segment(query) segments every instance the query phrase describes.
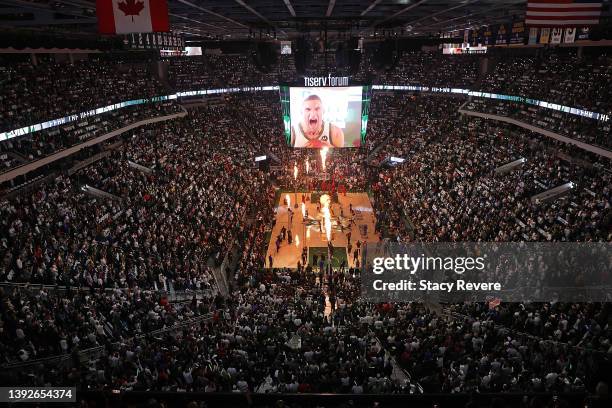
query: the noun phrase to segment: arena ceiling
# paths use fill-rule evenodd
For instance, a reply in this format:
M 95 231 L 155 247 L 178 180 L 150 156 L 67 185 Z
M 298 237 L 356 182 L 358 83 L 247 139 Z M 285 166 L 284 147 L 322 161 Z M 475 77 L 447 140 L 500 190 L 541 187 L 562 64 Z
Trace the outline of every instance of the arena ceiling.
M 316 35 L 327 31 L 329 37 L 352 35 L 369 36 L 393 35 L 420 36 L 459 29 L 503 22 L 520 21 L 524 18 L 526 0 L 168 0 L 172 30 L 194 38 L 242 38 L 255 37 L 285 39 L 294 38 L 305 34 Z M 83 32 L 94 33 L 96 29 L 95 0 L 0 0 L 0 27 L 26 27 L 57 31 Z

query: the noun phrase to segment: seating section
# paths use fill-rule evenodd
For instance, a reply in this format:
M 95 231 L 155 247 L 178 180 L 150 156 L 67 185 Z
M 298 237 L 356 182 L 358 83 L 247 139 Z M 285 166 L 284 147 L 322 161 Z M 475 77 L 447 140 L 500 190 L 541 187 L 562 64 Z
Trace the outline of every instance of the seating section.
M 280 191 L 319 187 L 323 177 L 293 176 L 293 164 L 309 161 L 311 174 L 322 174 L 319 151 L 287 147 L 277 92 L 244 92 L 212 98 L 189 108 L 186 116 L 136 128 L 107 144 L 80 153 L 89 161 L 73 172 L 60 167 L 57 177 L 0 198 L 0 379 L 4 385 L 73 386 L 83 390 L 384 394 L 456 393 L 476 395 L 537 393 L 530 406 L 547 406 L 538 393 L 560 394 L 555 406 L 563 406 L 564 393 L 594 393 L 608 377 L 610 344 L 609 305 L 597 303 L 463 303 L 459 304 L 373 303 L 361 299 L 360 269 L 327 270 L 306 262 L 297 269 L 266 268 L 266 252 Z M 380 242 L 612 242 L 612 201 L 610 161 L 513 125 L 459 114 L 459 107 L 516 117 L 588 142 L 605 145 L 605 128 L 583 123 L 570 127 L 552 121 L 529 107 L 440 94 L 379 92 L 373 95 L 367 145 L 360 149 L 330 149 L 326 176 L 350 190 L 370 192 Z M 606 91 L 588 88 L 586 97 L 567 98 L 556 91 L 576 92 L 586 71 L 606 78 L 610 62 L 550 53 L 538 60 L 526 57 L 507 62 L 501 53 L 488 76 L 478 75 L 479 57 L 406 53 L 393 72 L 379 73 L 378 80 L 391 84 L 479 86 L 494 92 L 533 95 L 603 111 L 609 109 Z M 141 68 L 112 66 L 101 60 L 99 64 L 81 62 L 67 69 L 72 74 L 90 69 L 89 74 L 73 79 L 84 96 L 80 102 L 69 81 L 48 85 L 47 99 L 37 111 L 34 99 L 46 87 L 28 90 L 28 102 L 17 102 L 19 80 L 44 83 L 52 66 L 9 71 L 8 91 L 2 102 L 4 126 L 111 101 L 156 94 L 162 85 L 142 82 L 148 74 Z M 120 110 L 8 141 L 0 146 L 0 165 L 9 168 L 36 159 L 137 120 L 179 111 L 175 102 Z M 290 68 L 260 75 L 245 56 L 209 56 L 168 60 L 169 82 L 177 90 L 270 84 L 292 74 Z M 569 182 L 576 185 L 563 196 L 539 203 L 532 196 Z M 259 170 L 253 159 L 262 153 L 274 157 L 269 170 Z M 524 157 L 522 167 L 497 175 L 495 168 Z M 91 86 L 102 86 L 112 79 L 124 80 L 93 97 Z M 383 163 L 388 156 L 404 157 L 405 162 L 389 169 Z M 24 107 L 24 117 L 7 113 Z M 227 278 L 229 295 L 221 296 Z M 525 77 L 536 66 L 532 81 Z
M 381 73 L 375 83 L 393 85 L 416 85 L 432 87 L 451 87 L 471 89 L 478 76 L 479 68 L 479 57 L 470 55 L 454 56 L 443 55 L 438 52 L 405 52 L 401 56 L 395 68 L 388 72 Z
M 486 101 L 482 99 L 476 98 L 468 103 L 465 108 L 476 112 L 487 113 L 505 117 L 509 117 L 542 129 L 548 130 L 566 137 L 589 144 L 603 147 L 609 150 L 612 146 L 611 129 L 612 125 L 612 121 L 601 121 L 566 113 L 515 103 Z
M 403 136 L 391 141 L 378 155 L 382 158 L 392 155 L 406 157 L 407 163 L 397 168 L 377 174 L 378 180 L 376 188 L 381 194 L 376 202 L 385 202 L 396 210 L 384 212 L 393 218 L 384 221 L 387 227 L 401 235 L 407 233 L 401 216 L 406 215 L 413 225 L 415 238 L 426 241 L 572 241 L 609 240 L 610 207 L 609 174 L 595 167 L 588 168 L 568 160 L 568 156 L 558 153 L 561 149 L 545 138 L 520 129 L 472 118 L 460 118 L 454 109 L 446 110 L 450 102 L 444 99 L 438 100 L 438 111 L 431 106 L 436 99 L 421 96 L 416 104 L 421 106 L 410 117 L 417 126 L 405 126 Z M 532 203 L 531 196 L 568 182 L 573 182 L 577 185 L 570 194 L 552 202 Z M 527 160 L 522 168 L 509 174 L 495 175 L 494 168 L 521 158 Z M 604 161 L 601 165 L 604 169 L 610 162 Z M 570 158 L 578 153 L 573 151 Z
M 0 131 L 7 131 L 78 113 L 128 100 L 150 97 L 167 94 L 160 82 L 154 79 L 145 64 L 124 64 L 94 59 L 78 61 L 73 64 L 44 63 L 36 66 L 26 63 L 4 66 L 0 68 L 3 72 L 3 91 L 0 97 Z
M 180 303 L 170 303 L 166 295 L 159 292 L 137 291 L 132 293 L 120 290 L 104 291 L 76 291 L 59 294 L 48 290 L 33 291 L 15 288 L 2 294 L 3 304 L 6 308 L 2 315 L 5 330 L 0 337 L 0 342 L 4 346 L 0 354 L 3 362 L 15 363 L 67 354 L 84 349 L 109 347 L 126 339 L 153 332 L 208 313 L 213 298 L 194 299 L 190 302 Z
M 109 133 L 113 131 L 144 120 L 181 112 L 180 107 L 175 103 L 166 101 L 156 104 L 139 105 L 105 113 L 78 121 L 29 134 L 25 136 L 8 140 L 0 145 L 0 150 L 9 154 L 15 159 L 11 161 L 12 165 L 3 168 L 0 173 L 23 164 L 40 159 L 86 141 Z
M 523 96 L 526 97 L 597 112 L 610 113 L 612 108 L 612 94 L 609 86 L 603 86 L 612 80 L 611 57 L 605 53 L 593 55 L 587 50 L 580 59 L 575 51 L 556 50 L 548 52 L 542 52 L 538 57 L 516 57 L 511 54 L 497 58 L 493 69 L 483 80 L 480 86 L 481 91 Z
M 168 76 L 171 84 L 177 91 L 185 91 L 246 86 L 259 86 L 276 85 L 280 82 L 295 80 L 295 71 L 293 71 L 293 58 L 289 56 L 280 56 L 278 65 L 269 73 L 261 73 L 246 55 L 219 55 L 211 54 L 199 57 L 193 57 L 173 58 L 168 60 Z
M 58 64 L 44 59 L 36 66 L 24 62 L 2 65 L 5 90 L 0 98 L 0 129 L 5 131 L 123 101 L 167 94 L 172 92 L 244 86 L 273 85 L 294 80 L 297 76 L 292 55 L 279 55 L 279 62 L 267 73 L 260 73 L 247 55 L 212 55 L 172 58 L 161 62 L 168 66 L 168 82 L 172 89 L 166 89 L 156 77 L 155 61 L 138 61 L 102 56 L 74 62 Z M 610 83 L 610 58 L 605 54 L 595 56 L 587 50 L 580 59 L 574 50 L 538 51 L 528 56 L 507 51 L 481 55 L 448 56 L 433 52 L 404 52 L 391 70 L 375 71 L 372 54 L 365 53 L 355 80 L 392 85 L 417 85 L 433 87 L 453 87 L 522 96 L 589 110 L 611 116 L 609 87 L 596 85 Z M 10 154 L 2 161 L 2 169 L 8 169 L 29 161 L 38 159 L 82 140 L 93 137 L 107 128 L 115 128 L 126 119 L 129 109 L 86 119 L 32 134 L 28 137 L 0 144 L 0 152 Z M 467 108 L 511 117 L 595 145 L 610 148 L 610 121 L 600 121 L 538 107 L 490 99 L 476 99 Z M 147 106 L 133 109 L 143 116 L 159 114 Z M 488 74 L 480 74 L 481 60 L 487 57 Z M 318 55 L 313 61 L 314 67 L 326 64 Z M 408 94 L 397 98 L 393 106 L 412 96 Z M 376 133 L 376 124 L 372 123 L 371 129 Z M 106 124 L 117 120 L 117 126 Z

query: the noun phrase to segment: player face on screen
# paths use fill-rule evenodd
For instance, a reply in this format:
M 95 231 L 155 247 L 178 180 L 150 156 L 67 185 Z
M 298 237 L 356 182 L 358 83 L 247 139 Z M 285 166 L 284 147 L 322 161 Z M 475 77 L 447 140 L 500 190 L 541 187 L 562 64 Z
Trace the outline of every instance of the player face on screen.
M 321 99 L 316 96 L 312 96 L 304 100 L 302 112 L 302 128 L 307 135 L 318 135 L 323 125 L 323 116 L 324 110 Z
M 301 119 L 297 129 L 292 128 L 292 138 L 291 145 L 295 147 L 320 148 L 325 147 L 344 147 L 344 134 L 341 128 L 329 123 L 327 127 L 323 120 L 323 116 L 325 111 L 323 103 L 320 97 L 313 94 L 302 101 Z

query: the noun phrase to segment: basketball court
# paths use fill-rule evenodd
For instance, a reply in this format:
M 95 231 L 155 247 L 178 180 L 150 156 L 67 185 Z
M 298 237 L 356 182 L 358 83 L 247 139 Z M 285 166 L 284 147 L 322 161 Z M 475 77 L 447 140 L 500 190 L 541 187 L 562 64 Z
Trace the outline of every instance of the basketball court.
M 272 231 L 266 255 L 266 267 L 269 267 L 268 259 L 271 254 L 273 258 L 273 267 L 297 268 L 297 264 L 301 259 L 303 248 L 307 248 L 308 254 L 308 259 L 311 264 L 313 255 L 328 257 L 328 230 L 334 249 L 332 260 L 332 266 L 339 266 L 342 260 L 347 260 L 347 267 L 355 267 L 353 253 L 356 248 L 356 241 L 376 243 L 380 240 L 375 230 L 375 217 L 371 203 L 367 193 L 352 193 L 328 195 L 324 193 L 287 193 L 280 194 L 276 209 L 276 222 Z M 283 227 L 291 231 L 292 239 L 291 245 L 284 239 L 277 253 L 276 240 Z M 323 195 L 330 201 L 329 208 L 329 221 L 326 228 L 324 205 L 320 202 Z M 351 236 L 352 253 L 348 254 L 348 234 L 350 230 Z M 290 206 L 293 216 L 289 213 L 286 202 L 287 196 L 290 201 Z M 306 216 L 302 213 L 302 196 L 305 196 L 304 208 Z M 298 204 L 295 208 L 296 199 Z

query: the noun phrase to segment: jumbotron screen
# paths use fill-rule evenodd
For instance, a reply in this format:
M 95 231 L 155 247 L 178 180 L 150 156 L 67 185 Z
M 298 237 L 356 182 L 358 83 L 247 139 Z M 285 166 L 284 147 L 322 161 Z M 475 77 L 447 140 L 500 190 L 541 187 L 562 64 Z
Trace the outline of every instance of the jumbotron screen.
M 289 146 L 299 148 L 348 147 L 359 147 L 365 144 L 371 88 L 367 86 L 324 87 L 314 87 L 280 86 L 286 142 Z

